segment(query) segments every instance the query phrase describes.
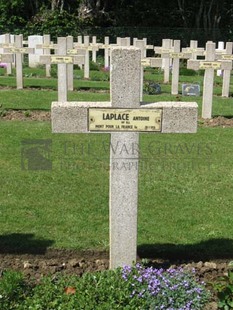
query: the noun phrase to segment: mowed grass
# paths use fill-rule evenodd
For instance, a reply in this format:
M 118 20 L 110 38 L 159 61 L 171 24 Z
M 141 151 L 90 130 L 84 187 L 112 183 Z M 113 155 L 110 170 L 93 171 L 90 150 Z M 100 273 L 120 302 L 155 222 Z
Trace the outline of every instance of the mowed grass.
M 1 230 L 0 243 L 2 247 L 11 246 L 19 251 L 29 247 L 41 246 L 46 244 L 56 248 L 79 249 L 108 249 L 109 239 L 108 215 L 109 161 L 109 134 L 66 134 L 51 134 L 50 122 L 33 122 L 1 121 L 0 144 L 1 155 L 0 164 L 1 181 L 0 208 L 0 224 Z M 177 253 L 194 247 L 193 251 L 200 251 L 198 244 L 206 255 L 232 255 L 233 213 L 232 202 L 233 180 L 232 155 L 233 150 L 232 137 L 232 129 L 222 128 L 199 128 L 198 133 L 190 135 L 181 134 L 151 135 L 141 134 L 140 141 L 139 205 L 138 212 L 138 245 L 141 250 L 156 250 L 159 256 L 170 251 Z M 22 152 L 26 146 L 21 142 L 26 139 L 52 139 L 51 159 L 53 167 L 51 171 L 37 171 L 27 170 L 27 159 Z
M 50 110 L 52 101 L 57 101 L 58 96 L 57 89 L 57 77 L 45 78 L 45 68 L 38 68 L 36 69 L 24 68 L 24 90 L 16 90 L 16 81 L 15 76 L 5 76 L 3 69 L 0 69 L 0 84 L 3 88 L 0 93 L 0 101 L 1 109 L 46 110 Z M 160 84 L 161 88 L 161 94 L 151 95 L 144 93 L 143 97 L 143 101 L 147 102 L 166 101 L 194 101 L 198 103 L 199 116 L 201 116 L 202 105 L 203 79 L 203 73 L 199 73 L 189 76 L 181 75 L 179 81 L 179 95 L 171 95 L 171 78 L 169 83 L 163 83 L 163 76 L 162 71 L 149 69 L 144 75 L 144 81 L 153 81 Z M 89 80 L 83 80 L 83 71 L 75 69 L 74 74 L 74 91 L 68 91 L 68 101 L 109 101 L 110 97 L 109 72 L 91 71 Z M 230 93 L 229 99 L 221 96 L 222 90 L 222 77 L 215 77 L 212 113 L 213 116 L 223 116 L 228 117 L 233 115 L 233 82 L 231 76 Z M 201 91 L 200 96 L 182 96 L 182 83 L 194 83 L 200 85 Z M 8 87 L 7 89 L 3 87 Z
M 24 121 L 8 121 L 0 120 L 0 230 L 0 251 L 5 249 L 19 251 L 35 251 L 41 247 L 48 247 L 72 249 L 108 249 L 109 245 L 108 205 L 109 197 L 109 134 L 66 134 L 52 134 L 50 122 Z M 139 196 L 138 219 L 138 245 L 139 253 L 156 254 L 163 257 L 189 255 L 211 257 L 233 257 L 233 218 L 232 195 L 233 168 L 232 161 L 233 145 L 232 140 L 233 128 L 213 128 L 199 127 L 197 133 L 189 135 L 179 134 L 140 134 Z M 25 90 L 16 90 L 12 84 L 10 88 L 0 90 L 0 111 L 6 109 L 50 110 L 51 102 L 57 100 L 56 78 L 47 79 L 39 77 L 25 77 L 26 86 Z M 24 151 L 31 146 L 21 142 L 27 138 L 36 141 L 49 139 L 52 141 L 51 152 L 52 170 L 44 171 L 35 171 L 27 169 L 27 160 Z M 76 79 L 75 83 L 83 84 L 81 88 L 69 93 L 69 101 L 105 101 L 110 99 L 108 81 L 90 81 Z M 177 96 L 170 95 L 170 84 L 162 84 L 162 73 L 152 74 L 154 81 L 159 81 L 163 92 L 159 95 L 144 95 L 144 101 L 150 102 L 161 101 L 197 101 L 199 106 L 199 116 L 201 112 L 201 97 L 183 97 L 181 93 Z M 213 115 L 233 116 L 232 97 L 221 98 L 217 79 L 213 103 Z M 7 85 L 7 80 L 13 81 L 15 77 L 0 77 L 0 85 Z M 195 76 L 195 82 L 202 83 L 203 76 Z M 191 77 L 181 77 L 182 82 Z M 99 75 L 95 71 L 95 78 Z

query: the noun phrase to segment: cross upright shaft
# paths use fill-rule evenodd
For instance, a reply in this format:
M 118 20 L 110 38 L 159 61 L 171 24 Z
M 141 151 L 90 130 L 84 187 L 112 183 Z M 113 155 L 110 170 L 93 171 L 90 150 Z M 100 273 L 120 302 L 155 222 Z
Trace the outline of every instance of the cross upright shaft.
M 110 195 L 109 199 L 110 215 L 110 268 L 114 268 L 123 264 L 130 264 L 136 259 L 137 239 L 137 215 L 138 193 L 138 154 L 136 150 L 139 143 L 139 132 L 113 132 L 111 136 L 110 161 Z M 117 49 L 112 51 L 111 64 L 111 102 L 113 108 L 140 108 L 141 61 L 141 51 L 138 49 L 125 49 L 123 50 Z

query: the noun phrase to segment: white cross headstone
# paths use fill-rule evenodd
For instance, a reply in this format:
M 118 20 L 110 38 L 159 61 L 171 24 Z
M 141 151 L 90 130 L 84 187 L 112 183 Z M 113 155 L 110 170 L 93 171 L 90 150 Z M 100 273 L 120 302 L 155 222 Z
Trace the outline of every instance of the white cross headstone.
M 230 85 L 231 74 L 231 70 L 229 69 L 225 69 L 227 70 L 223 70 L 223 78 L 222 93 L 222 97 L 229 97 Z M 226 45 L 226 54 L 222 54 L 221 57 L 222 60 L 229 60 L 233 61 L 233 53 L 232 55 L 233 49 L 233 42 L 227 42 Z
M 50 36 L 49 34 L 45 34 L 44 36 L 43 34 L 43 43 L 41 44 L 37 44 L 36 47 L 38 49 L 42 49 L 43 51 L 43 55 L 49 55 L 51 54 L 51 50 L 57 50 L 57 44 L 55 44 L 50 40 Z M 46 65 L 46 77 L 50 77 L 51 75 L 51 66 L 48 62 Z
M 167 58 L 172 59 L 172 82 L 171 93 L 172 95 L 176 95 L 178 94 L 179 78 L 179 73 L 180 59 L 187 59 L 191 58 L 191 53 L 185 52 L 180 52 L 180 40 L 174 40 L 173 44 L 172 52 L 165 52 L 161 53 L 161 58 L 165 59 Z
M 214 70 L 220 69 L 223 70 L 231 70 L 232 68 L 232 62 L 230 61 L 221 60 L 215 61 L 215 43 L 211 42 L 207 42 L 206 47 L 205 60 L 188 60 L 187 64 L 187 68 L 193 69 L 195 70 L 204 69 L 205 71 L 203 88 L 202 111 L 202 118 L 207 119 L 212 117 L 212 103 L 213 97 L 214 75 Z
M 159 102 L 140 106 L 141 61 L 141 51 L 136 48 L 119 48 L 119 47 L 111 49 L 111 102 L 53 102 L 51 111 L 52 125 L 52 131 L 55 133 L 72 133 L 111 132 L 110 157 L 110 187 L 109 191 L 110 233 L 110 269 L 125 265 L 131 265 L 136 261 L 137 247 L 137 216 L 138 192 L 139 132 L 142 131 L 150 133 L 156 132 L 167 133 L 195 133 L 197 129 L 197 104 L 188 102 Z
M 62 102 L 63 102 L 67 101 L 68 81 L 68 65 L 71 64 L 77 64 L 79 65 L 84 63 L 84 56 L 72 55 L 67 55 L 67 38 L 65 37 L 59 37 L 57 41 L 57 54 L 55 55 L 44 55 L 40 56 L 40 63 L 45 64 L 54 64 L 58 65 L 58 100 Z
M 43 36 L 37 35 L 30 35 L 32 36 L 28 36 L 28 46 L 29 48 L 33 48 L 35 50 L 34 54 L 29 54 L 29 58 L 28 56 L 29 62 L 29 67 L 33 68 L 37 67 L 39 63 L 39 59 L 40 55 L 43 55 L 43 49 L 37 48 L 38 43 L 39 44 L 43 44 Z
M 11 42 L 12 36 L 9 34 L 2 34 L 4 35 L 0 35 L 0 42 L 2 46 L 8 46 L 13 43 Z M 8 63 L 6 61 L 7 67 L 6 66 L 7 75 L 11 75 L 12 73 L 12 64 L 14 61 L 14 59 L 12 63 L 12 61 Z M 3 54 L 3 48 L 0 48 L 0 53 Z M 4 62 L 2 59 L 1 62 Z
M 92 61 L 96 63 L 96 50 L 93 49 L 92 52 Z M 92 44 L 95 45 L 96 45 L 97 41 L 96 36 L 93 36 L 92 39 Z
M 15 55 L 16 69 L 16 73 L 17 89 L 23 89 L 23 55 L 26 54 L 33 54 L 34 52 L 34 48 L 27 48 L 23 47 L 23 36 L 21 35 L 16 35 L 15 38 L 15 42 L 13 46 L 4 48 L 4 52 L 11 53 L 14 55 Z
M 187 53 L 191 53 L 191 55 L 190 59 L 195 60 L 196 60 L 198 56 L 203 56 L 205 51 L 205 49 L 200 47 L 198 47 L 198 41 L 194 40 L 191 40 L 190 42 L 190 46 L 185 48 L 182 48 L 182 52 Z
M 221 54 L 224 50 L 224 42 L 223 41 L 219 41 L 218 43 L 218 47 L 216 51 L 216 53 L 220 52 Z M 222 76 L 222 70 L 217 70 L 217 76 Z
M 104 40 L 104 46 L 105 44 L 104 53 L 104 66 L 105 68 L 109 68 L 109 37 L 105 37 Z
M 170 39 L 163 39 L 162 42 L 162 47 L 154 47 L 155 54 L 161 54 L 173 52 L 172 44 L 172 40 Z M 168 83 L 169 82 L 170 70 L 170 66 L 172 65 L 171 61 L 167 56 L 166 58 L 160 57 L 163 58 L 163 62 L 162 67 L 164 71 L 164 83 Z
M 117 45 L 122 46 L 130 46 L 130 37 L 126 37 L 124 38 L 118 37 L 117 40 Z
M 216 55 L 216 59 L 224 61 L 225 60 L 229 61 L 233 61 L 233 53 L 232 55 L 233 49 L 233 42 L 228 42 L 227 41 L 225 50 L 218 51 Z M 230 86 L 231 72 L 230 67 L 229 69 L 221 70 L 220 70 L 222 74 L 223 79 L 222 86 L 222 97 L 227 97 L 229 96 Z

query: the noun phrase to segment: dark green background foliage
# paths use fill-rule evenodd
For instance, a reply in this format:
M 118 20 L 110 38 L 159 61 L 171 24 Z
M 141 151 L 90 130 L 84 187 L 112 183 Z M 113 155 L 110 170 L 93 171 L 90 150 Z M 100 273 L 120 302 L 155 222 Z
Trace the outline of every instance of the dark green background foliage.
M 186 44 L 191 39 L 197 39 L 201 44 L 209 40 L 217 40 L 228 41 L 232 40 L 233 16 L 233 5 L 232 0 L 203 0 L 197 1 L 183 0 L 111 0 L 13 0 L 0 0 L 0 32 L 5 33 L 9 32 L 14 33 L 21 33 L 25 35 L 49 33 L 54 37 L 66 35 L 77 35 L 86 34 L 102 36 L 108 35 L 114 40 L 116 36 L 147 37 L 151 43 L 159 43 L 162 38 L 181 39 Z

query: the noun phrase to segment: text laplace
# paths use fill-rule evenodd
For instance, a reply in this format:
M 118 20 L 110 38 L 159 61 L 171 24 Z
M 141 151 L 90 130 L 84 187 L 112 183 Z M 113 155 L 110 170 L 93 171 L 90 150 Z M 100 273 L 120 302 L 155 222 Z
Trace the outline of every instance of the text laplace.
M 129 119 L 129 114 L 127 113 L 103 113 L 103 120 L 123 120 L 128 121 Z

